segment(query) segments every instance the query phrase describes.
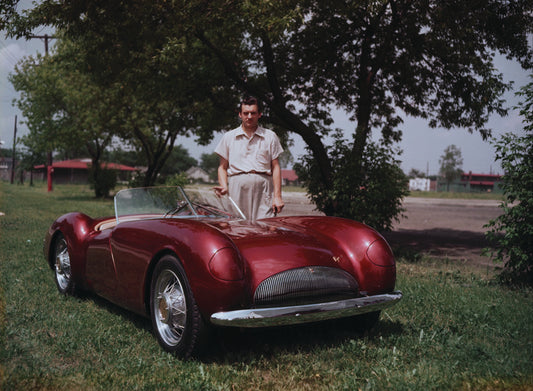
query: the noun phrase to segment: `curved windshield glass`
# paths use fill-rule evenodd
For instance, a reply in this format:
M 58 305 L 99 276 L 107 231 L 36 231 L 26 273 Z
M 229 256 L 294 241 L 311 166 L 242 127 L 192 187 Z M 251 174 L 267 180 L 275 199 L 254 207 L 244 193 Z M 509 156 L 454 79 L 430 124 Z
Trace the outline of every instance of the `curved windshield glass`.
M 148 187 L 146 188 L 139 188 L 125 189 L 118 192 L 114 199 L 117 222 L 134 219 L 145 218 L 207 218 L 233 218 L 244 219 L 244 215 L 229 196 L 217 196 L 211 188 L 191 187 L 184 188 L 178 187 Z

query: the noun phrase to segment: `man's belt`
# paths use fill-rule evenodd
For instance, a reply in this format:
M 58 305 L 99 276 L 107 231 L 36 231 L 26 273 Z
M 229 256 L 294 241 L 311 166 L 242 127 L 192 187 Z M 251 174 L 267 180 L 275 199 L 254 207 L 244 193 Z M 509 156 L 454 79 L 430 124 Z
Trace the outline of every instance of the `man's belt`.
M 264 172 L 253 170 L 249 171 L 244 171 L 229 175 L 231 178 L 231 176 L 235 176 L 245 174 L 255 174 L 262 175 L 271 176 L 271 174 L 267 172 Z

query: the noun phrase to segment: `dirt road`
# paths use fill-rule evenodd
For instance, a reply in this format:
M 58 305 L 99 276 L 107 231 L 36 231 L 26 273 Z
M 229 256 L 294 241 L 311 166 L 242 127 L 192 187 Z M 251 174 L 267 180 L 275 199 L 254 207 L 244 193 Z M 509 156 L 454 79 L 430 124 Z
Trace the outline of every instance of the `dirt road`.
M 472 262 L 478 264 L 491 265 L 492 263 L 487 257 L 482 255 L 483 248 L 488 246 L 483 234 L 486 230 L 483 226 L 501 214 L 498 201 L 482 200 L 439 199 L 407 197 L 403 204 L 406 209 L 405 216 L 401 218 L 399 222 L 395 224 L 392 232 L 384 233 L 393 248 L 400 248 L 404 251 L 420 252 L 441 257 Z M 303 193 L 285 193 L 284 198 L 286 205 L 285 214 L 321 214 L 313 208 Z
M 452 200 L 416 198 L 408 197 L 405 201 L 406 215 L 394 227 L 393 231 L 385 234 L 392 246 L 456 260 L 461 260 L 484 265 L 492 265 L 491 260 L 482 254 L 484 248 L 489 246 L 483 235 L 487 229 L 483 226 L 501 214 L 500 201 L 478 200 Z

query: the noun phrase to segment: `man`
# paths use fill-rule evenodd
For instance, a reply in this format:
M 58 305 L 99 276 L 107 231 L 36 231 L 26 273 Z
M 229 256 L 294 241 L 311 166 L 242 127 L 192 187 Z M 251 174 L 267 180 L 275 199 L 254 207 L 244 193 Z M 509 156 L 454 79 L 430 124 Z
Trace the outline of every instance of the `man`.
M 258 100 L 252 97 L 247 97 L 241 102 L 239 116 L 242 122 L 241 126 L 226 133 L 215 149 L 220 158 L 220 163 L 218 169 L 218 177 L 219 185 L 214 188 L 217 194 L 221 195 L 228 194 L 239 206 L 248 219 L 254 221 L 261 218 L 271 217 L 281 212 L 284 206 L 281 193 L 281 170 L 278 159 L 283 150 L 276 134 L 272 131 L 259 126 L 258 122 L 262 114 Z

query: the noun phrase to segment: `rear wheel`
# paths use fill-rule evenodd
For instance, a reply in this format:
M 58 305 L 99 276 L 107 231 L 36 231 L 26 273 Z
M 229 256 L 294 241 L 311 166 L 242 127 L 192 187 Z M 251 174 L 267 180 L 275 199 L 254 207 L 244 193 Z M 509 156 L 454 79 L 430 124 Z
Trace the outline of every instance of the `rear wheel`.
M 187 358 L 196 353 L 204 336 L 205 326 L 194 298 L 184 270 L 179 261 L 172 256 L 168 255 L 162 258 L 155 267 L 151 282 L 150 301 L 150 312 L 153 328 L 158 341 L 165 351 L 172 353 L 181 358 Z
M 66 240 L 62 234 L 59 234 L 56 239 L 54 245 L 54 258 L 55 280 L 59 291 L 63 294 L 73 294 L 75 291 L 71 270 L 71 261 Z

